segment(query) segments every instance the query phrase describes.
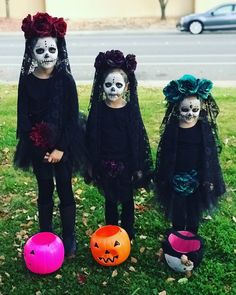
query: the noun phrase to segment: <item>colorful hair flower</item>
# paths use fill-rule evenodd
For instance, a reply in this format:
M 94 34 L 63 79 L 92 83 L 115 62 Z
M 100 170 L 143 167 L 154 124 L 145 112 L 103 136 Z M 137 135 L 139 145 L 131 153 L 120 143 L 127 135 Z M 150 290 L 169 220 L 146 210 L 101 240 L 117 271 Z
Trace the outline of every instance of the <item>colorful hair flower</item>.
M 210 92 L 213 86 L 213 84 L 210 80 L 204 79 L 203 79 L 199 81 L 198 94 L 198 96 L 202 99 L 206 100 L 207 99 Z
M 176 103 L 182 100 L 186 97 L 188 96 L 195 95 L 200 99 L 204 100 L 208 99 L 211 90 L 213 86 L 213 84 L 210 80 L 204 79 L 198 79 L 191 75 L 184 75 L 184 76 L 177 80 L 172 80 L 163 90 L 163 92 L 167 101 L 171 103 Z
M 24 33 L 25 38 L 28 39 L 36 37 L 55 37 L 62 38 L 64 37 L 66 33 L 67 25 L 63 18 L 61 18 L 53 17 L 46 13 L 42 13 L 38 12 L 36 15 L 32 16 L 29 13 L 27 17 L 23 19 L 21 28 Z
M 95 60 L 94 66 L 95 66 L 97 72 L 104 72 L 112 68 L 120 68 L 126 72 L 127 73 L 132 73 L 135 71 L 137 64 L 136 60 L 135 55 L 131 54 L 129 54 L 125 57 L 123 53 L 119 50 L 113 50 L 109 51 L 104 52 L 106 53 L 101 52 L 100 51 Z

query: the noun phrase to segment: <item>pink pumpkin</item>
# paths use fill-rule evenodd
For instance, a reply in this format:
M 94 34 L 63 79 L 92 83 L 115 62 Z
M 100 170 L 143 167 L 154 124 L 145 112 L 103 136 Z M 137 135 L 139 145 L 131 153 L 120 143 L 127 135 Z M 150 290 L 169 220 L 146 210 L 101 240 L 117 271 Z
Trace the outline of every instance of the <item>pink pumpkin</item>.
M 42 232 L 36 234 L 30 238 L 26 243 L 24 247 L 24 259 L 27 267 L 31 272 L 39 274 L 48 274 L 54 272 L 59 269 L 62 265 L 64 260 L 64 248 L 63 243 L 59 237 L 54 234 L 50 232 Z

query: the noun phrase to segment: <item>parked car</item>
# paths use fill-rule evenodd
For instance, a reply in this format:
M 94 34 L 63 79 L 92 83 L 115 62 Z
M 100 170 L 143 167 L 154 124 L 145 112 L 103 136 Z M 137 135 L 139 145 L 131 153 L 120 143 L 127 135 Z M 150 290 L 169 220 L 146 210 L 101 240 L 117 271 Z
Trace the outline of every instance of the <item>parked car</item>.
M 183 31 L 188 31 L 194 34 L 200 34 L 204 30 L 225 30 L 236 29 L 236 2 L 219 5 L 209 10 L 204 13 L 199 13 L 187 15 L 182 17 L 176 26 L 178 30 Z

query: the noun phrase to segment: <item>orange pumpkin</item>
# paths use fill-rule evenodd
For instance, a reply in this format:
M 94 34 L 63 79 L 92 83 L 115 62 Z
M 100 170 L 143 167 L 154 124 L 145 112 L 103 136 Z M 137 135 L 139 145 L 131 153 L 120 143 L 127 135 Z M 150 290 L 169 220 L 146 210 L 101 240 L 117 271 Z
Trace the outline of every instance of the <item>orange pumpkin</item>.
M 98 229 L 92 234 L 90 242 L 90 246 L 92 254 L 95 260 L 100 264 L 104 266 L 114 266 L 120 264 L 125 261 L 128 257 L 130 253 L 130 240 L 126 231 L 122 228 L 118 226 L 112 225 L 108 225 L 102 227 Z

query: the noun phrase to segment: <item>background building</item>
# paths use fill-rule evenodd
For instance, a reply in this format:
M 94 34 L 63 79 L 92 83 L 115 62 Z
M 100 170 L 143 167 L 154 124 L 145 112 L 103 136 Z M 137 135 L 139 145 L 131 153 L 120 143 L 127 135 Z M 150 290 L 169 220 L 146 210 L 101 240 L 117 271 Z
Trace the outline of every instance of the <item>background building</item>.
M 29 13 L 34 14 L 39 11 L 42 12 L 47 12 L 54 15 L 62 16 L 66 18 L 77 20 L 82 19 L 97 19 L 102 18 L 102 19 L 115 17 L 116 18 L 123 17 L 127 18 L 136 17 L 160 17 L 161 13 L 159 0 L 120 0 L 117 2 L 107 0 L 39 0 L 35 1 L 29 0 L 0 0 L 0 17 L 6 17 L 6 3 L 8 3 L 10 15 L 9 17 L 21 19 Z M 228 2 L 228 0 L 169 0 L 166 10 L 166 16 L 170 18 L 177 17 L 190 13 L 204 11 L 220 3 Z

